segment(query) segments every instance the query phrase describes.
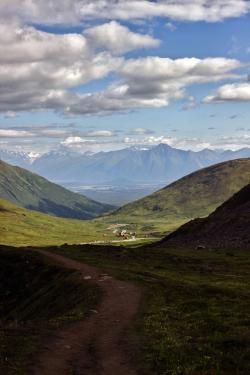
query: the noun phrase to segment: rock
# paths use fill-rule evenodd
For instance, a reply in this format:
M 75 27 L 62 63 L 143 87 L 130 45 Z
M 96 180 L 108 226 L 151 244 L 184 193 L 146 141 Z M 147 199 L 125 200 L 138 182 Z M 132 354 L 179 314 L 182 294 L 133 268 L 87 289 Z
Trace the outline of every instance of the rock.
M 89 280 L 93 278 L 90 276 L 86 276 L 85 275 L 84 280 Z
M 202 245 L 198 245 L 196 248 L 196 250 L 202 250 L 206 249 L 206 246 Z

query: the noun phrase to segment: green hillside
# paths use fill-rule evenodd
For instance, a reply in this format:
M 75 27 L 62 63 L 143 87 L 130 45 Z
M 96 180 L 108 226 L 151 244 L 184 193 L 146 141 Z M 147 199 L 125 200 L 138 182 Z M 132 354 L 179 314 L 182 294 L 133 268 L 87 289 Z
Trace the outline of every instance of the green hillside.
M 105 217 L 105 221 L 114 222 L 134 223 L 135 227 L 138 231 L 151 232 L 155 231 L 164 232 L 172 231 L 182 224 L 194 218 L 207 216 L 226 200 L 250 182 L 250 159 L 239 159 L 218 164 L 198 171 L 187 176 L 151 195 L 135 202 L 128 204 Z
M 78 243 L 95 241 L 104 239 L 103 233 L 105 233 L 105 240 L 112 238 L 112 234 L 106 228 L 102 223 L 96 223 L 92 221 L 86 221 L 66 219 L 54 217 L 44 214 L 22 208 L 0 199 L 0 244 L 19 246 L 32 245 L 36 246 L 59 245 L 65 243 L 73 244 Z
M 23 207 L 42 212 L 52 215 L 66 218 L 85 219 L 91 219 L 100 215 L 113 209 L 113 207 L 106 204 L 102 204 L 98 202 L 89 199 L 79 194 L 74 193 L 56 184 L 52 183 L 40 176 L 18 167 L 12 166 L 0 160 L 0 198 L 10 201 L 13 203 Z

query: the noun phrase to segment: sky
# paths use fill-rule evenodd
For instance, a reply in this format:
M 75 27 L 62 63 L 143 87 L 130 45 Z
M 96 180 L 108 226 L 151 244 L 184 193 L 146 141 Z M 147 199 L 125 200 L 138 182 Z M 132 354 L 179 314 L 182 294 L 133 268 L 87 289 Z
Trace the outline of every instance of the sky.
M 201 150 L 205 148 L 236 149 L 250 146 L 250 2 L 246 0 L 122 0 L 53 0 L 46 2 L 39 0 L 0 0 L 0 148 L 16 151 L 25 151 L 34 155 L 63 148 L 82 152 L 115 150 L 136 145 L 152 146 L 161 143 L 183 149 Z

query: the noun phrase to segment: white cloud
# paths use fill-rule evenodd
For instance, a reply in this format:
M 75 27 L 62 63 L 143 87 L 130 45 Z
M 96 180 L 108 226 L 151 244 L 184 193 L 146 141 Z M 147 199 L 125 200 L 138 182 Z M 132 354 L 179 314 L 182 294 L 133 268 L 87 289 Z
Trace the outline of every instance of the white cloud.
M 70 146 L 68 145 L 73 145 L 77 146 L 78 145 L 91 143 L 95 142 L 95 140 L 91 140 L 87 139 L 77 136 L 72 136 L 68 137 L 60 143 L 63 145 Z
M 225 102 L 229 101 L 230 103 L 231 101 L 240 102 L 238 101 L 246 102 L 250 101 L 250 83 L 234 83 L 232 84 L 228 84 L 220 87 L 214 95 L 208 96 L 204 99 L 205 104 L 206 103 L 219 102 Z
M 161 143 L 166 144 L 172 146 L 174 143 L 175 139 L 171 137 L 161 136 L 147 136 L 149 137 L 145 137 L 142 139 L 129 137 L 125 137 L 123 141 L 125 144 L 130 145 L 149 145 L 147 146 L 153 145 L 151 146 L 156 145 Z
M 83 35 L 77 34 L 53 34 L 40 31 L 30 26 L 21 26 L 16 23 L 2 23 L 0 26 L 0 39 L 1 51 L 0 60 L 1 64 L 24 63 L 52 62 L 56 60 L 60 63 L 66 64 L 70 64 L 77 59 L 83 59 L 90 56 L 90 50 L 86 39 Z
M 98 130 L 96 131 L 92 131 L 85 134 L 85 136 L 90 137 L 113 137 L 115 136 L 115 132 L 108 130 Z
M 0 129 L 0 137 L 8 137 L 12 138 L 25 137 L 29 137 L 35 135 L 32 132 L 20 130 L 6 129 Z
M 17 116 L 17 115 L 15 112 L 11 111 L 7 111 L 4 116 L 6 117 L 4 118 L 11 118 L 9 119 L 13 118 L 16 118 Z
M 85 37 L 77 34 L 73 34 L 57 35 L 36 30 L 34 27 L 21 27 L 16 24 L 7 25 L 3 23 L 0 27 L 0 111 L 5 112 L 12 112 L 24 110 L 50 109 L 62 111 L 63 104 L 66 107 L 73 99 L 74 95 L 66 90 L 68 89 L 88 82 L 92 80 L 103 78 L 113 71 L 117 69 L 122 60 L 121 58 L 114 58 L 108 52 L 96 53 L 91 49 Z
M 139 108 L 157 108 L 168 106 L 171 101 L 191 97 L 186 91 L 190 85 L 211 82 L 218 82 L 225 79 L 238 78 L 234 71 L 242 65 L 237 60 L 222 58 L 209 58 L 203 59 L 191 58 L 173 59 L 157 57 L 149 57 L 126 60 L 122 57 L 114 56 L 113 52 L 120 53 L 131 49 L 156 45 L 159 42 L 148 35 L 143 35 L 131 32 L 128 28 L 113 22 L 87 29 L 86 34 L 63 34 L 59 35 L 40 31 L 31 26 L 21 26 L 13 21 L 12 24 L 0 23 L 0 112 L 15 113 L 22 111 L 51 110 L 69 115 L 83 115 L 100 114 L 131 110 Z M 120 78 L 101 92 L 78 93 L 77 88 L 91 81 L 101 79 L 113 72 Z M 34 5 L 33 13 L 36 14 L 36 7 L 37 3 L 46 8 L 48 2 L 43 3 L 28 1 Z M 96 51 L 97 46 L 110 49 L 110 51 Z M 97 4 L 89 1 L 93 8 Z M 155 3 L 150 2 L 149 7 L 154 6 Z M 116 33 L 120 38 L 113 38 Z M 53 2 L 49 3 L 53 9 Z
M 121 25 L 115 21 L 111 21 L 110 23 L 103 24 L 86 30 L 85 34 L 90 41 L 92 45 L 100 48 L 104 48 L 109 50 L 116 54 L 120 54 L 125 53 L 132 50 L 142 48 L 151 48 L 159 46 L 160 41 L 155 39 L 149 35 L 145 35 L 137 33 L 131 31 L 126 27 Z
M 42 0 L 1 0 L 0 7 L 0 13 L 2 18 L 16 18 L 17 16 L 25 22 L 32 23 L 55 24 L 78 24 L 87 19 L 112 19 L 121 20 L 142 19 L 156 17 L 163 17 L 175 20 L 217 22 L 232 17 L 238 17 L 247 14 L 250 8 L 249 0 L 195 0 L 191 1 L 183 0 L 157 0 L 153 1 L 147 0 L 66 0 L 59 1 L 55 0 L 46 1 Z
M 228 136 L 218 137 L 212 140 L 207 140 L 195 137 L 191 138 L 179 138 L 164 136 L 155 136 L 145 137 L 142 139 L 130 137 L 126 137 L 123 141 L 125 145 L 130 146 L 137 145 L 154 146 L 160 144 L 166 144 L 172 147 L 179 149 L 187 150 L 200 151 L 205 149 L 209 149 L 214 150 L 214 149 L 227 150 L 239 150 L 243 148 L 250 148 L 250 135 L 245 134 L 240 136 Z
M 171 101 L 191 97 L 186 92 L 187 87 L 191 85 L 218 81 L 238 77 L 232 72 L 242 65 L 236 60 L 223 58 L 208 58 L 203 60 L 194 58 L 186 58 L 174 60 L 166 58 L 154 57 L 146 57 L 148 58 L 134 59 L 124 61 L 117 70 L 124 78 L 122 82 L 110 86 L 104 91 L 95 93 L 80 95 L 72 99 L 72 103 L 68 107 L 69 113 L 82 114 L 107 113 L 117 111 L 123 111 L 140 108 L 158 108 L 168 106 Z
M 246 148 L 250 147 L 250 135 L 248 134 L 243 134 L 239 136 L 224 136 L 220 138 L 216 141 L 216 147 L 224 149 L 238 150 L 242 148 Z

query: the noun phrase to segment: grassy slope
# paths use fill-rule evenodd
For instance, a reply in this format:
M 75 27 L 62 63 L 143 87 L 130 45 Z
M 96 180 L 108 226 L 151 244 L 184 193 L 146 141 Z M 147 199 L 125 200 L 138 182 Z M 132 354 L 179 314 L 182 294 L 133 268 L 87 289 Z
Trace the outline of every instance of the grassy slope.
M 139 230 L 148 231 L 170 231 L 193 218 L 206 216 L 232 195 L 250 182 L 250 159 L 239 159 L 212 166 L 191 174 L 183 178 L 163 189 L 145 198 L 129 204 L 106 216 L 105 220 L 111 222 L 122 222 L 139 224 Z
M 145 295 L 138 322 L 137 327 L 141 342 L 141 356 L 140 361 L 142 369 L 141 373 L 151 375 L 196 375 L 246 374 L 250 373 L 250 315 L 249 311 L 250 295 L 249 285 L 250 281 L 250 254 L 244 250 L 223 250 L 219 251 L 210 249 L 202 251 L 171 248 L 166 248 L 162 245 L 157 247 L 128 249 L 115 247 L 66 247 L 51 250 L 106 268 L 117 276 L 139 282 L 143 287 Z
M 0 243 L 3 244 L 15 246 L 36 245 L 42 246 L 53 245 L 59 245 L 65 243 L 79 243 L 112 238 L 112 234 L 106 230 L 106 226 L 101 223 L 97 223 L 90 221 L 84 221 L 69 219 L 58 218 L 22 208 L 14 205 L 4 200 L 0 200 Z M 103 233 L 107 233 L 105 238 L 103 237 Z
M 52 183 L 40 176 L 21 168 L 12 166 L 4 162 L 0 161 L 0 198 L 8 200 L 17 205 L 46 213 L 57 216 L 64 217 L 82 219 L 88 219 L 93 218 L 105 212 L 110 211 L 112 207 L 89 199 L 79 194 L 73 193 L 66 189 L 56 184 Z
M 88 313 L 89 309 L 94 307 L 100 295 L 100 291 L 96 288 L 89 284 L 79 283 L 76 273 L 51 264 L 41 258 L 39 255 L 28 252 L 1 247 L 0 248 L 0 272 L 1 276 L 0 295 L 0 373 L 6 375 L 23 375 L 27 374 L 26 368 L 29 363 L 31 353 L 34 353 L 44 333 L 50 333 L 56 328 L 62 324 L 75 320 L 81 319 Z

